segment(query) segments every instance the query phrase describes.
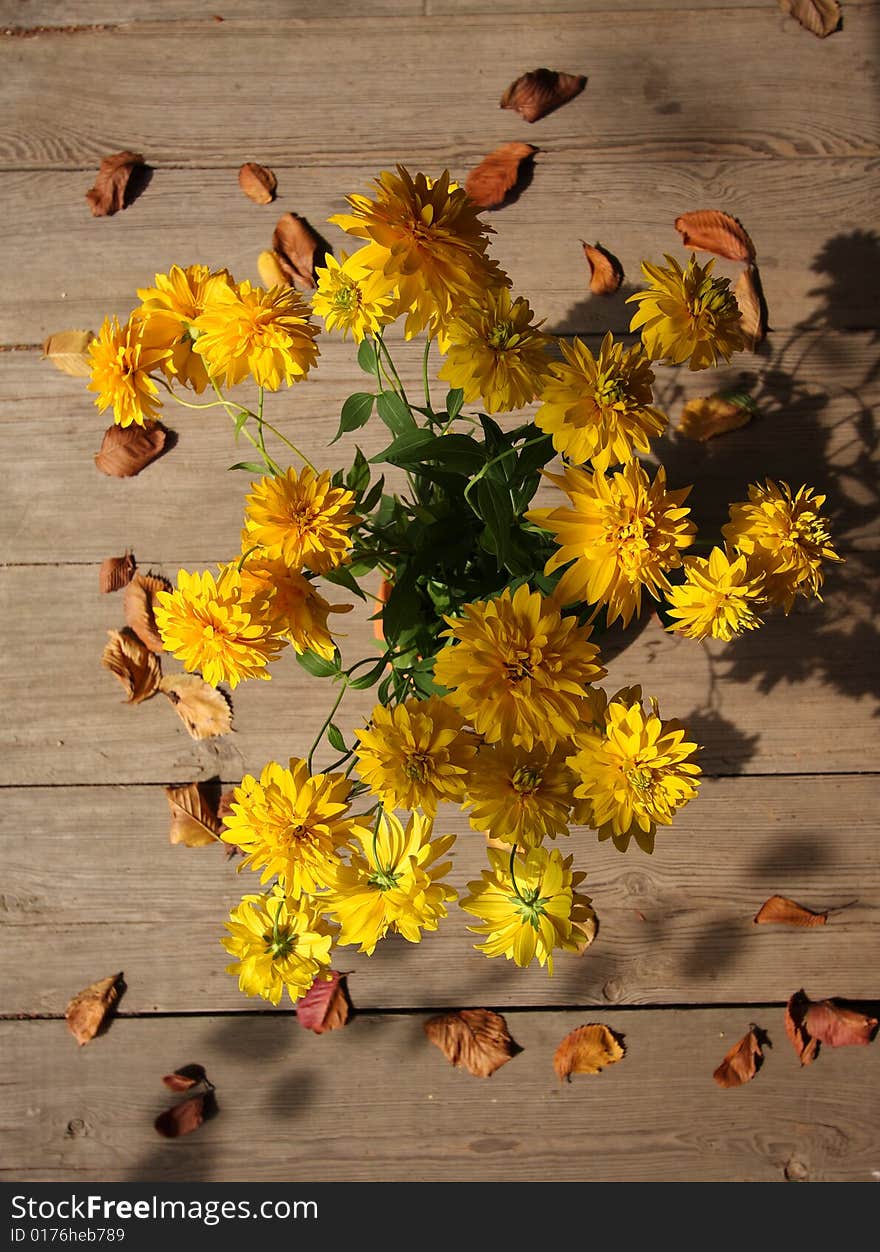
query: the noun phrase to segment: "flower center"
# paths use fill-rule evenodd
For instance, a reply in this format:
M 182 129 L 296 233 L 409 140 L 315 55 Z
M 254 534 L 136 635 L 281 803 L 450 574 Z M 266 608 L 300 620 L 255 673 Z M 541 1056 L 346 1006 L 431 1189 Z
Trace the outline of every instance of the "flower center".
M 425 753 L 417 752 L 408 756 L 403 767 L 403 771 L 406 777 L 412 781 L 425 782 L 431 771 L 431 757 Z
M 294 824 L 290 823 L 279 832 L 277 839 L 279 846 L 284 847 L 289 847 L 293 844 L 312 840 L 312 836 L 311 832 L 307 826 L 303 824 Z
M 512 685 L 517 685 L 525 679 L 533 677 L 532 664 L 532 657 L 527 653 L 523 652 L 502 663 L 505 679 Z
M 651 770 L 638 767 L 631 767 L 625 771 L 625 776 L 630 785 L 636 790 L 642 792 L 649 791 L 653 785 L 653 775 Z
M 263 937 L 266 953 L 271 955 L 273 960 L 282 959 L 287 956 L 296 948 L 297 935 L 286 927 L 277 927 L 264 933 Z
M 613 374 L 598 381 L 595 392 L 595 400 L 600 407 L 612 407 L 622 402 L 625 397 L 625 391 L 622 380 Z
M 535 930 L 539 930 L 539 920 L 544 911 L 544 907 L 548 901 L 548 897 L 540 897 L 538 887 L 522 890 L 519 896 L 514 896 L 512 902 L 514 907 L 518 912 L 523 920 L 532 926 Z
M 355 309 L 360 305 L 361 299 L 361 295 L 360 291 L 356 286 L 350 285 L 346 285 L 338 288 L 334 294 L 334 302 L 337 308 L 344 311 L 351 311 Z
M 541 771 L 534 767 L 521 766 L 515 770 L 511 780 L 513 788 L 517 793 L 526 795 L 531 794 L 538 790 L 542 782 L 543 777 Z
M 829 542 L 830 534 L 824 519 L 815 513 L 807 512 L 792 521 L 790 533 L 790 541 L 795 544 L 813 545 L 820 548 Z
M 511 321 L 503 321 L 495 324 L 489 332 L 487 341 L 490 347 L 499 350 L 503 350 L 509 347 L 514 340 L 518 338 L 516 328 Z
M 368 877 L 368 885 L 377 889 L 382 892 L 395 888 L 400 877 L 400 874 L 393 871 L 389 868 L 387 869 L 379 867 Z

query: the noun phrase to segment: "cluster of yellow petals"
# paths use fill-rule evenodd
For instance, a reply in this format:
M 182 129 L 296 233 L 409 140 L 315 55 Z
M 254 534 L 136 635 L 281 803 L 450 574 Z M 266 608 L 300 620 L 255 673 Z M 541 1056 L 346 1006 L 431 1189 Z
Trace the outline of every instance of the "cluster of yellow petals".
M 328 252 L 323 266 L 316 269 L 317 288 L 312 300 L 312 311 L 323 319 L 327 330 L 341 332 L 343 339 L 350 333 L 355 343 L 360 343 L 366 336 L 378 334 L 382 327 L 395 319 L 398 305 L 395 280 L 386 278 L 382 271 L 371 268 L 362 258 L 363 249 L 349 257 L 343 252 L 339 261 Z
M 159 420 L 161 405 L 158 396 L 158 386 L 151 374 L 164 368 L 169 356 L 169 345 L 147 322 L 131 320 L 122 325 L 113 317 L 105 320 L 98 335 L 89 346 L 91 376 L 88 389 L 97 392 L 95 403 L 100 413 L 112 406 L 115 423 L 123 427 Z
M 282 475 L 263 478 L 252 486 L 252 493 L 247 497 L 245 521 L 242 542 L 245 549 L 257 546 L 265 558 L 279 558 L 293 569 L 307 568 L 316 573 L 328 571 L 345 562 L 350 548 L 350 532 L 360 519 L 352 512 L 353 492 L 332 485 L 329 470 L 318 473 L 308 466 L 299 471 L 292 467 Z
M 639 306 L 631 321 L 630 330 L 640 332 L 645 351 L 652 360 L 663 360 L 675 365 L 686 362 L 692 371 L 715 366 L 721 360 L 728 361 L 734 352 L 745 347 L 739 308 L 728 279 L 712 277 L 714 257 L 701 267 L 693 255 L 684 270 L 677 260 L 666 254 L 667 267 L 643 262 L 642 271 L 649 283 L 648 288 L 627 298 Z
M 224 949 L 235 958 L 226 971 L 238 977 L 240 991 L 249 996 L 259 996 L 278 1006 L 285 989 L 294 1003 L 311 988 L 315 980 L 329 976 L 332 932 L 312 903 L 305 899 L 293 900 L 277 887 L 267 895 L 248 894 L 232 911 L 226 926 L 229 934 L 222 939 Z
M 714 546 L 708 558 L 687 555 L 683 561 L 685 581 L 666 592 L 667 613 L 673 620 L 668 630 L 698 640 L 713 638 L 727 642 L 744 631 L 758 628 L 762 622 L 756 611 L 765 598 L 763 578 L 754 578 L 748 568 L 745 556 L 733 557 L 722 549 Z
M 533 323 L 533 312 L 524 298 L 512 299 L 508 288 L 501 287 L 484 292 L 479 301 L 471 302 L 448 323 L 445 330 L 447 346 L 446 361 L 437 375 L 452 387 L 461 388 L 466 403 L 481 399 L 488 414 L 505 413 L 524 407 L 537 397 L 548 372 L 549 360 L 546 349 L 549 341 Z

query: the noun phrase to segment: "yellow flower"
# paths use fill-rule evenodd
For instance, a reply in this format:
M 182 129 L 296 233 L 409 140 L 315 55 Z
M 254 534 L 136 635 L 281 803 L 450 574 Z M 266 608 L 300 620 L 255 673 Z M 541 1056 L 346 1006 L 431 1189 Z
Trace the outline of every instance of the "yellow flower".
M 208 683 L 228 682 L 233 689 L 240 681 L 251 678 L 270 679 L 266 666 L 277 658 L 286 642 L 276 633 L 266 603 L 244 598 L 240 577 L 234 566 L 227 566 L 216 582 L 211 572 L 195 573 L 179 570 L 176 590 L 156 593 L 155 617 L 165 647 L 184 663 L 186 670 L 200 671 Z
M 355 835 L 361 833 L 360 819 L 350 814 L 349 797 L 352 784 L 341 774 L 311 776 L 305 760 L 290 757 L 288 769 L 276 762 L 268 762 L 259 779 L 247 774 L 234 792 L 231 814 L 226 817 L 221 839 L 241 848 L 247 855 L 242 865 L 261 872 L 261 881 L 265 882 L 277 875 L 286 892 L 295 899 L 325 887 L 340 864 L 338 849 Z
M 575 890 L 587 875 L 571 871 L 572 857 L 563 858 L 560 850 L 537 847 L 514 856 L 515 883 L 510 871 L 510 857 L 504 852 L 489 848 L 490 869 L 482 871 L 481 879 L 468 883 L 469 895 L 461 901 L 460 908 L 481 919 L 483 925 L 467 927 L 474 933 L 486 936 L 485 942 L 474 946 L 489 957 L 504 956 L 523 968 L 536 958 L 553 975 L 553 950 L 581 952 L 594 938 L 596 921 L 590 898 Z
M 606 673 L 596 662 L 598 648 L 589 642 L 590 630 L 579 627 L 573 617 L 562 618 L 557 604 L 522 584 L 511 598 L 509 588 L 493 599 L 464 605 L 462 618 L 445 617 L 450 629 L 443 633 L 453 641 L 438 653 L 435 665 L 435 682 L 449 689 L 448 699 L 488 742 L 501 741 L 530 750 L 539 743 L 551 750 L 559 740 L 569 737 L 577 724 L 579 700 L 585 693 L 587 684 Z
M 451 850 L 455 835 L 432 838 L 433 820 L 419 813 L 412 814 L 405 828 L 395 815 L 385 812 L 381 816 L 376 832 L 358 830 L 357 835 L 363 850 L 353 850 L 350 864 L 337 868 L 329 894 L 322 896 L 322 906 L 341 927 L 338 944 L 360 944 L 359 951 L 371 955 L 378 942 L 390 931 L 400 933 L 408 942 L 418 943 L 424 930 L 434 931 L 447 914 L 446 903 L 456 898 L 456 892 L 440 881 L 449 871 L 451 862 L 436 863 Z
M 776 483 L 767 478 L 765 486 L 755 484 L 749 487 L 749 501 L 730 505 L 730 522 L 722 528 L 723 537 L 737 551 L 745 555 L 751 576 L 762 576 L 766 597 L 789 613 L 797 595 L 820 597 L 820 589 L 824 580 L 823 561 L 842 561 L 831 543 L 829 521 L 820 512 L 826 496 L 814 494 L 813 488 L 802 486 L 794 495 L 788 483 Z
M 512 301 L 508 289 L 502 287 L 485 291 L 478 302 L 469 304 L 444 329 L 448 343 L 447 360 L 437 376 L 454 387 L 461 388 L 468 403 L 481 398 L 488 414 L 507 412 L 522 408 L 536 398 L 546 377 L 549 361 L 545 350 L 548 340 L 532 322 L 532 311 L 527 301 L 521 298 Z
M 626 850 L 632 837 L 644 852 L 653 852 L 656 825 L 670 825 L 676 810 L 697 795 L 699 768 L 692 759 L 698 745 L 685 739 L 687 732 L 676 720 L 661 721 L 655 701 L 649 714 L 643 710 L 640 688 L 621 691 L 608 703 L 604 735 L 586 734 L 580 741 L 580 750 L 567 760 L 579 781 L 574 794 L 588 802 L 589 824 L 596 828 L 601 841 L 610 837 L 620 852 Z
M 204 361 L 195 351 L 195 334 L 189 330 L 204 310 L 207 293 L 215 283 L 231 286 L 231 278 L 225 270 L 213 274 L 205 265 L 194 265 L 184 268 L 173 265 L 168 274 L 155 274 L 155 287 L 139 289 L 137 293 L 143 304 L 131 316 L 149 327 L 149 333 L 170 350 L 170 354 L 161 366 L 169 378 L 176 378 L 184 385 L 192 386 L 196 393 L 203 393 L 209 381 Z
M 666 594 L 669 616 L 678 620 L 666 629 L 694 639 L 716 638 L 727 641 L 747 630 L 757 629 L 762 623 L 754 609 L 764 598 L 763 581 L 750 575 L 745 556 L 732 559 L 723 549 L 714 546 L 708 558 L 686 556 L 683 561 L 687 582 L 673 587 Z
M 436 697 L 425 700 L 410 700 L 391 710 L 379 704 L 373 710 L 369 727 L 356 731 L 359 742 L 356 752 L 360 777 L 382 801 L 386 808 L 421 809 L 429 816 L 434 816 L 438 803 L 445 800 L 459 802 L 464 799 L 467 768 L 477 748 L 462 734 L 463 719 L 449 703 Z
M 324 598 L 310 581 L 279 558 L 264 558 L 259 551 L 250 555 L 243 564 L 240 574 L 243 600 L 254 600 L 267 603 L 258 610 L 272 621 L 275 632 L 290 641 L 297 653 L 311 651 L 329 660 L 335 655 L 335 643 L 328 627 L 328 614 L 348 613 L 354 607 L 350 604 L 332 605 Z
M 355 342 L 359 343 L 368 335 L 374 335 L 396 316 L 395 282 L 384 277 L 383 273 L 364 265 L 358 252 L 349 258 L 343 251 L 339 262 L 328 252 L 324 267 L 316 268 L 317 288 L 312 300 L 313 312 L 323 318 L 327 331 L 340 330 L 344 339 L 350 331 Z
M 554 448 L 575 464 L 591 463 L 601 473 L 610 465 L 626 463 L 633 459 L 635 451 L 648 452 L 651 438 L 661 435 L 669 419 L 652 405 L 654 375 L 642 348 L 637 345 L 627 350 L 608 333 L 604 338 L 597 359 L 580 339 L 575 338 L 571 344 L 559 341 L 566 362 L 551 364 L 551 376 L 541 394 L 541 405 L 535 419 L 538 428 L 552 435 Z
M 468 803 L 472 808 L 469 819 L 474 828 L 501 841 L 522 846 L 537 846 L 546 838 L 568 833 L 568 821 L 573 798 L 574 777 L 566 766 L 560 749 L 551 754 L 538 747 L 530 752 L 503 744 L 482 747 L 472 767 L 467 783 Z
M 668 267 L 642 263 L 642 271 L 651 284 L 647 290 L 634 293 L 627 301 L 640 303 L 630 325 L 631 331 L 639 330 L 648 356 L 654 360 L 664 359 L 672 365 L 687 361 L 692 371 L 714 366 L 722 359 L 728 361 L 732 354 L 744 347 L 739 308 L 728 279 L 711 277 L 714 258 L 701 267 L 693 254 L 685 271 L 674 258 L 666 254 Z
M 314 341 L 319 329 L 309 324 L 307 307 L 299 293 L 291 287 L 276 286 L 266 291 L 245 281 L 235 286 L 215 281 L 209 285 L 204 311 L 194 320 L 196 334 L 195 351 L 203 357 L 208 373 L 232 386 L 251 376 L 258 385 L 273 391 L 278 390 L 283 382 L 292 383 L 305 377 L 319 355 Z
M 158 386 L 149 375 L 163 365 L 170 351 L 149 326 L 131 319 L 121 326 L 114 316 L 105 320 L 97 337 L 89 345 L 91 376 L 88 389 L 97 392 L 95 403 L 100 413 L 112 406 L 115 423 L 123 427 L 158 420 L 161 404 L 158 400 Z
M 320 919 L 312 906 L 304 901 L 292 901 L 277 889 L 267 895 L 248 895 L 232 910 L 226 926 L 230 934 L 221 940 L 227 952 L 236 959 L 226 968 L 226 972 L 238 976 L 240 990 L 249 996 L 260 996 L 278 1006 L 285 988 L 294 1003 L 307 992 L 315 980 L 329 975 L 331 938 L 330 930 Z
M 242 540 L 244 550 L 258 544 L 265 558 L 279 558 L 292 569 L 307 568 L 316 573 L 325 572 L 345 562 L 349 551 L 349 531 L 361 520 L 350 511 L 355 498 L 352 492 L 332 485 L 329 470 L 317 474 L 308 466 L 298 473 L 292 466 L 282 477 L 265 477 L 253 486 L 253 494 L 247 497 L 245 524 Z
M 546 474 L 570 499 L 571 507 L 530 510 L 525 517 L 552 532 L 559 548 L 544 567 L 547 574 L 571 563 L 561 577 L 554 595 L 561 605 L 585 601 L 608 605 L 608 624 L 620 617 L 624 626 L 640 611 L 643 588 L 656 598 L 670 587 L 665 572 L 682 564 L 678 549 L 689 546 L 697 529 L 687 518 L 690 509 L 682 506 L 691 488 L 666 491 L 665 470 L 661 467 L 652 483 L 640 463 L 634 460 L 612 476 L 567 466 L 562 476 Z

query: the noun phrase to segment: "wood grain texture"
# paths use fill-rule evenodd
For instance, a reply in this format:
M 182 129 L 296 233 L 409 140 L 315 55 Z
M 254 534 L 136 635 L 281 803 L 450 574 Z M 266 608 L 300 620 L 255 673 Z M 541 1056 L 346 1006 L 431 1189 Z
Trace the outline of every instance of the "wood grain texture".
M 553 978 L 537 966 L 523 971 L 504 959 L 488 959 L 473 949 L 478 939 L 465 929 L 473 919 L 454 906 L 439 930 L 416 947 L 397 937 L 384 941 L 370 959 L 349 948 L 337 950 L 334 967 L 351 972 L 351 996 L 361 1008 L 403 1008 L 489 1004 L 511 1006 L 784 1002 L 801 984 L 851 998 L 877 995 L 875 958 L 880 937 L 880 887 L 875 874 L 875 777 L 814 777 L 705 780 L 701 794 L 658 836 L 655 855 L 621 854 L 584 828 L 559 844 L 589 876 L 585 885 L 599 916 L 599 935 L 584 957 L 557 956 Z M 161 786 L 6 789 L 0 814 L 0 853 L 4 867 L 0 920 L 4 960 L 0 977 L 0 1014 L 61 1014 L 72 995 L 109 969 L 123 969 L 128 985 L 122 1009 L 128 1013 L 268 1010 L 267 1004 L 240 994 L 219 941 L 228 911 L 258 880 L 225 856 L 225 848 L 188 849 L 168 843 L 168 807 Z M 436 829 L 458 834 L 450 883 L 461 893 L 485 865 L 484 840 L 451 805 L 440 811 Z M 832 913 L 826 926 L 808 934 L 780 926 L 755 926 L 752 919 L 763 901 L 778 891 L 817 909 L 849 907 Z

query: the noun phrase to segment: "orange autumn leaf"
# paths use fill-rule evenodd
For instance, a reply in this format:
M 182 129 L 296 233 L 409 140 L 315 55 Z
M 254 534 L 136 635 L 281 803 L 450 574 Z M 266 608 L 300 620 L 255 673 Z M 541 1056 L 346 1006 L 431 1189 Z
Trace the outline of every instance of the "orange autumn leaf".
M 520 176 L 522 163 L 533 158 L 538 149 L 529 144 L 513 141 L 502 145 L 491 152 L 468 174 L 464 184 L 466 191 L 473 202 L 483 209 L 497 208 L 503 204 L 510 191 L 515 187 Z
M 620 261 L 598 243 L 591 245 L 582 240 L 581 244 L 591 272 L 590 289 L 593 294 L 604 295 L 612 294 L 618 290 L 624 278 L 624 273 Z
M 143 575 L 137 572 L 124 590 L 123 609 L 127 624 L 149 650 L 157 654 L 163 651 L 164 645 L 156 623 L 154 613 L 155 599 L 157 592 L 171 590 L 171 583 L 163 577 L 152 574 Z
M 50 361 L 56 369 L 71 376 L 78 377 L 91 377 L 91 359 L 88 350 L 89 344 L 96 338 L 92 330 L 71 330 L 56 333 L 50 336 L 44 341 L 42 350 L 44 358 Z
M 501 1015 L 487 1009 L 467 1009 L 430 1018 L 423 1026 L 427 1038 L 441 1050 L 452 1065 L 466 1069 L 476 1077 L 489 1077 L 520 1050 L 510 1035 L 505 1020 Z
M 348 995 L 346 975 L 332 970 L 328 979 L 316 979 L 309 991 L 296 1003 L 296 1016 L 300 1025 L 318 1034 L 338 1029 L 346 1025 L 349 1018 L 352 1006 Z
M 714 1072 L 713 1077 L 716 1083 L 724 1089 L 742 1085 L 753 1079 L 764 1060 L 761 1041 L 757 1028 L 752 1026 L 747 1034 L 730 1049 Z
M 238 179 L 241 190 L 249 199 L 258 204 L 268 204 L 274 199 L 277 186 L 277 180 L 273 171 L 254 162 L 247 162 L 240 167 Z
M 135 572 L 136 564 L 132 554 L 128 552 L 122 556 L 106 558 L 101 564 L 99 571 L 99 588 L 102 593 L 110 593 L 120 589 L 130 582 Z
M 136 184 L 131 181 L 136 170 L 146 169 L 143 156 L 128 150 L 103 158 L 94 185 L 85 195 L 94 216 L 110 216 L 127 207 Z
M 168 697 L 191 737 L 200 740 L 227 734 L 232 730 L 232 711 L 228 697 L 224 693 L 195 674 L 180 673 L 164 677 L 159 689 Z
M 720 395 L 713 396 L 693 398 L 684 405 L 676 430 L 679 435 L 692 440 L 702 442 L 742 427 L 750 422 L 754 413 L 750 406 Z
M 217 809 L 200 783 L 194 782 L 177 786 L 165 786 L 165 792 L 171 813 L 171 822 L 169 832 L 169 843 L 191 847 L 202 847 L 218 842 L 222 824 L 217 815 Z
M 811 1001 L 802 989 L 792 995 L 786 1007 L 785 1018 L 786 1031 L 800 1059 L 802 1067 L 816 1059 L 821 1044 L 832 1047 L 869 1044 L 872 1040 L 878 1027 L 878 1019 L 861 1010 L 852 1008 L 834 998 L 816 1002 Z
M 125 689 L 127 703 L 137 704 L 153 696 L 158 689 L 161 678 L 161 662 L 158 656 L 152 653 L 132 631 L 127 628 L 120 630 L 108 630 L 109 638 L 101 657 L 101 664 L 117 677 Z
M 165 1138 L 176 1138 L 191 1133 L 202 1125 L 206 1117 L 208 1101 L 213 1102 L 213 1092 L 207 1092 L 189 1098 L 166 1110 L 155 1119 L 154 1125 L 157 1132 Z
M 190 1089 L 201 1082 L 207 1082 L 207 1075 L 203 1066 L 196 1064 L 183 1066 L 171 1073 L 163 1076 L 162 1083 L 171 1090 L 177 1092 L 182 1092 Z
M 842 17 L 840 5 L 837 0 L 779 0 L 780 8 L 787 14 L 795 18 L 801 26 L 820 38 L 824 38 L 839 29 Z
M 754 261 L 756 255 L 754 245 L 745 229 L 737 219 L 719 210 L 699 210 L 680 215 L 675 221 L 675 228 L 682 236 L 683 246 L 706 251 L 733 261 Z
M 96 467 L 107 476 L 128 477 L 135 476 L 163 452 L 166 441 L 166 432 L 159 424 L 152 423 L 143 427 L 134 425 L 124 428 L 114 424 L 105 431 L 100 450 L 94 457 Z
M 583 91 L 587 81 L 586 76 L 577 75 L 540 68 L 523 75 L 510 84 L 501 97 L 500 108 L 516 110 L 527 122 L 533 123 L 573 99 Z
M 761 907 L 753 919 L 755 924 L 777 923 L 803 927 L 813 927 L 827 924 L 828 912 L 817 913 L 782 895 L 772 895 Z
M 65 1021 L 80 1046 L 89 1042 L 100 1030 L 125 989 L 122 972 L 103 979 L 87 987 L 71 999 L 65 1010 Z
M 603 1024 L 592 1023 L 577 1028 L 568 1034 L 557 1047 L 554 1056 L 554 1069 L 560 1081 L 570 1080 L 572 1074 L 594 1075 L 623 1058 L 625 1050 L 615 1033 Z
M 320 262 L 324 250 L 322 241 L 306 219 L 291 211 L 279 217 L 272 239 L 272 247 L 276 261 L 289 282 L 311 289 L 316 286 L 314 271 L 315 265 Z
M 741 328 L 745 338 L 747 347 L 752 351 L 765 339 L 767 331 L 767 311 L 758 270 L 755 265 L 749 265 L 740 276 L 734 287 L 734 294 L 739 308 L 741 320 Z
M 267 289 L 277 286 L 292 286 L 291 282 L 282 266 L 278 256 L 273 250 L 264 250 L 259 255 L 257 261 L 257 267 L 261 282 Z

